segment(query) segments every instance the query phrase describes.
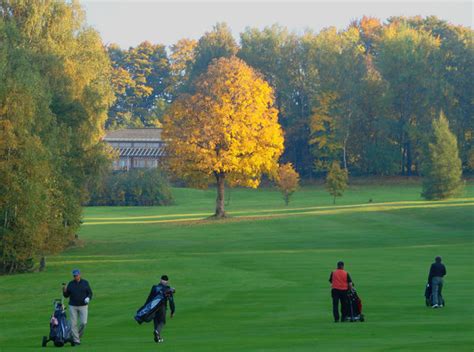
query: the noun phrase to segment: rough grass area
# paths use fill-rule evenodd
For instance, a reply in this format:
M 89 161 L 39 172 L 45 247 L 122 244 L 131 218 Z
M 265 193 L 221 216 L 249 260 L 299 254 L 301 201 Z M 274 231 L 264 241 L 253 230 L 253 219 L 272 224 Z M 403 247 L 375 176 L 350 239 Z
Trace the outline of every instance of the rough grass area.
M 289 207 L 285 207 L 279 193 L 269 189 L 231 191 L 228 209 L 231 218 L 221 221 L 201 221 L 213 212 L 215 192 L 174 188 L 176 205 L 168 207 L 93 207 L 85 209 L 84 225 L 79 235 L 85 245 L 47 259 L 47 271 L 39 273 L 0 277 L 0 351 L 39 351 L 42 335 L 47 334 L 52 299 L 59 297 L 61 282 L 69 280 L 71 269 L 79 267 L 94 289 L 87 330 L 80 350 L 89 351 L 328 351 L 472 351 L 474 344 L 473 218 L 474 212 L 474 188 L 471 184 L 460 198 L 442 202 L 425 202 L 420 199 L 420 186 L 412 183 L 385 185 L 354 185 L 334 207 L 330 196 L 320 186 L 304 188 L 294 196 Z M 164 329 L 165 344 L 158 346 L 153 342 L 151 323 L 140 326 L 132 319 L 134 314 L 162 273 L 168 273 L 176 290 L 177 313 Z M 334 324 L 332 320 L 328 279 L 329 274 L 339 259 L 344 260 L 355 282 L 364 305 L 365 323 Z M 444 292 L 447 304 L 444 309 L 434 310 L 425 307 L 423 295 L 429 267 L 435 255 L 442 255 L 448 270 Z

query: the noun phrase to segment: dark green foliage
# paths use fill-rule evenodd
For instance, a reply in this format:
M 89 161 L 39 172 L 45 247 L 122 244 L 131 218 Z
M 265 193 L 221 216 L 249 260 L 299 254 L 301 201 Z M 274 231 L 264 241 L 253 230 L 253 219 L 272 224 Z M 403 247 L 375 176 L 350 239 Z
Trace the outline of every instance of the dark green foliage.
M 169 184 L 164 174 L 158 169 L 134 169 L 127 172 L 115 172 L 106 176 L 103 180 L 95 189 L 90 191 L 91 197 L 88 205 L 130 206 L 143 206 L 166 205 L 172 204 L 173 200 Z
M 316 91 L 316 86 L 319 82 L 314 57 L 311 56 L 311 46 L 308 42 L 308 37 L 313 37 L 312 33 L 302 37 L 292 34 L 286 28 L 276 25 L 261 30 L 253 28 L 246 29 L 241 35 L 241 48 L 238 55 L 250 65 L 262 73 L 264 77 L 275 90 L 276 106 L 279 111 L 279 121 L 285 131 L 285 151 L 282 158 L 283 162 L 291 162 L 299 173 L 304 177 L 312 176 L 313 171 L 313 160 L 308 142 L 310 137 L 309 132 L 309 118 L 311 114 L 311 101 Z
M 392 18 L 385 24 L 376 19 L 364 17 L 340 32 L 331 27 L 318 33 L 308 32 L 300 36 L 291 34 L 284 28 L 274 26 L 263 29 L 248 29 L 241 34 L 241 49 L 238 55 L 261 72 L 274 88 L 281 123 L 285 131 L 285 153 L 283 159 L 292 162 L 302 177 L 307 178 L 316 173 L 322 175 L 334 159 L 339 161 L 355 175 L 406 175 L 419 174 L 432 119 L 442 109 L 449 112 L 450 123 L 460 143 L 460 153 L 465 171 L 472 169 L 474 157 L 473 139 L 474 115 L 472 102 L 473 88 L 472 84 L 474 52 L 472 29 L 453 25 L 434 17 Z M 318 111 L 328 112 L 323 118 L 316 116 L 317 128 L 313 129 L 312 123 Z
M 212 60 L 224 57 L 230 57 L 236 55 L 239 49 L 239 48 L 233 36 L 230 28 L 224 23 L 217 23 L 213 28 L 213 30 L 204 34 L 200 39 L 195 49 L 196 54 L 194 62 L 191 70 L 190 77 L 191 82 L 207 70 L 208 67 Z M 188 89 L 192 89 L 192 87 L 188 87 Z
M 106 127 L 112 129 L 123 127 L 155 127 L 160 125 L 160 120 L 166 107 L 170 100 L 167 90 L 170 83 L 171 70 L 165 47 L 159 44 L 154 45 L 146 41 L 125 51 L 114 45 L 108 46 L 108 52 L 114 68 L 113 75 L 113 81 L 116 97 L 116 101 L 109 111 Z
M 448 121 L 442 113 L 438 119 L 433 121 L 433 135 L 432 140 L 429 144 L 424 167 L 424 176 L 422 196 L 426 199 L 431 200 L 438 200 L 448 198 L 458 194 L 463 187 L 461 162 L 458 149 L 456 137 L 450 130 Z

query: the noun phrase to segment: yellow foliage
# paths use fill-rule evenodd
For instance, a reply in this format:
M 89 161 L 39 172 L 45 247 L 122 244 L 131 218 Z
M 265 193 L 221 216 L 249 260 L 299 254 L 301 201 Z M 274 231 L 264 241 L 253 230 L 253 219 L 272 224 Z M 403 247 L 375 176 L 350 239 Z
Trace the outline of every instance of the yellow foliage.
M 287 163 L 279 166 L 275 178 L 278 187 L 284 196 L 285 202 L 287 205 L 289 202 L 289 197 L 298 189 L 299 183 L 299 175 L 294 169 L 292 163 Z
M 195 94 L 182 96 L 173 103 L 168 114 L 164 117 L 163 136 L 166 141 L 170 168 L 177 175 L 195 184 L 207 185 L 211 180 L 219 175 L 224 177 L 230 185 L 238 185 L 250 187 L 258 187 L 262 173 L 272 173 L 276 169 L 278 160 L 283 151 L 283 132 L 278 122 L 277 111 L 273 106 L 274 98 L 272 89 L 253 69 L 236 57 L 215 59 L 208 68 L 208 71 L 197 79 Z
M 325 147 L 331 150 L 335 150 L 341 146 L 337 143 L 333 136 L 336 130 L 336 120 L 332 111 L 337 105 L 337 101 L 338 97 L 337 93 L 331 92 L 321 93 L 317 100 L 317 106 L 313 109 L 313 113 L 310 119 L 310 123 L 311 137 L 309 141 L 310 144 L 315 144 L 319 150 Z

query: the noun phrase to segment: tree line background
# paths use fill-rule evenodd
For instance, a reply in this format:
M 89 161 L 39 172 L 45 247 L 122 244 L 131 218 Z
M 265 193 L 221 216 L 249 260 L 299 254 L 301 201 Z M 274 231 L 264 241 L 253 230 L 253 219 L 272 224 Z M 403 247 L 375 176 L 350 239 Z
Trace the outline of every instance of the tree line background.
M 140 172 L 128 175 L 109 175 L 112 151 L 101 141 L 106 129 L 125 127 L 160 126 L 172 103 L 185 94 L 194 94 L 198 80 L 214 59 L 237 56 L 258 72 L 273 88 L 279 121 L 285 134 L 285 148 L 281 163 L 292 163 L 302 178 L 316 177 L 327 172 L 329 165 L 340 164 L 353 175 L 410 175 L 420 173 L 423 154 L 431 150 L 431 164 L 448 149 L 453 152 L 441 159 L 452 159 L 458 142 L 464 173 L 474 169 L 473 132 L 473 31 L 435 18 L 391 18 L 384 22 L 370 18 L 363 18 L 350 24 L 342 32 L 333 28 L 297 35 L 277 25 L 260 30 L 250 28 L 243 32 L 238 44 L 226 24 L 218 24 L 198 40 L 183 39 L 169 48 L 147 42 L 125 50 L 115 45 L 105 46 L 97 32 L 86 24 L 83 11 L 77 1 L 0 0 L 0 274 L 28 271 L 34 267 L 35 258 L 57 252 L 74 243 L 81 223 L 81 205 L 88 201 L 99 205 L 111 193 L 116 204 L 137 204 L 139 196 L 146 199 L 147 204 L 166 204 L 172 202 L 163 176 Z M 432 122 L 443 111 L 450 124 L 440 120 L 437 138 L 447 144 L 430 145 Z M 90 197 L 88 190 L 99 187 L 98 183 L 107 185 L 101 198 Z M 289 196 L 295 187 L 282 173 L 278 178 L 287 185 L 285 196 Z M 456 137 L 449 135 L 449 127 Z
M 107 48 L 113 67 L 112 75 L 117 99 L 109 112 L 105 128 L 160 126 L 169 105 L 181 94 L 190 92 L 197 77 L 205 71 L 212 60 L 221 57 L 237 56 L 261 73 L 274 90 L 280 123 L 285 131 L 285 150 L 282 161 L 292 163 L 303 179 L 324 175 L 333 161 L 339 161 L 353 175 L 417 175 L 421 172 L 422 155 L 426 152 L 433 119 L 443 111 L 449 120 L 451 129 L 457 137 L 464 172 L 472 172 L 474 165 L 473 132 L 473 78 L 474 57 L 473 30 L 454 25 L 435 17 L 393 17 L 383 22 L 377 19 L 365 17 L 349 24 L 346 29 L 327 28 L 317 33 L 309 32 L 299 35 L 277 25 L 263 29 L 247 28 L 240 36 L 240 44 L 235 40 L 227 24 L 218 24 L 198 40 L 182 39 L 168 49 L 164 45 L 145 42 L 125 50 L 113 44 Z

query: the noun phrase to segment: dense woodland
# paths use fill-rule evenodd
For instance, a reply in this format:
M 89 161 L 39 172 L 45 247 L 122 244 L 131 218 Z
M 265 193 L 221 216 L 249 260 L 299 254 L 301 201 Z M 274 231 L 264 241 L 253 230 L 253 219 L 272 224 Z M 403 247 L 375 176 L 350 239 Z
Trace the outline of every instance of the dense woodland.
M 170 47 L 146 42 L 125 50 L 115 45 L 105 46 L 97 32 L 85 23 L 83 11 L 76 1 L 54 1 L 0 0 L 0 274 L 32 270 L 35 258 L 59 251 L 73 243 L 81 222 L 81 205 L 89 201 L 98 205 L 102 200 L 90 199 L 87 190 L 100 188 L 112 195 L 117 204 L 136 204 L 136 178 L 107 177 L 111 153 L 101 139 L 107 129 L 125 127 L 160 126 L 176 114 L 176 103 L 180 98 L 205 96 L 206 74 L 212 61 L 215 71 L 232 76 L 234 71 L 218 65 L 218 58 L 244 71 L 264 88 L 266 105 L 261 108 L 270 116 L 278 146 L 273 154 L 272 166 L 282 151 L 280 164 L 291 163 L 302 178 L 325 176 L 331 165 L 339 164 L 351 175 L 410 175 L 423 173 L 423 163 L 438 171 L 445 169 L 447 159 L 458 169 L 458 147 L 464 173 L 474 170 L 473 123 L 473 74 L 474 60 L 473 31 L 435 18 L 390 18 L 384 22 L 371 18 L 362 18 L 340 31 L 333 28 L 297 35 L 277 25 L 261 30 L 250 28 L 240 35 L 239 44 L 225 24 L 218 24 L 198 40 L 183 39 Z M 432 180 L 454 180 L 453 187 L 441 191 L 426 186 L 425 193 L 435 200 L 438 194 L 451 195 L 460 185 L 460 169 L 451 174 L 447 172 L 432 172 Z M 164 190 L 165 199 L 149 191 L 147 200 L 148 204 L 167 203 L 172 199 Z M 149 186 L 167 184 L 160 178 L 145 175 Z M 249 180 L 255 183 L 266 158 L 259 158 L 259 168 Z M 211 72 L 208 76 L 218 88 L 221 80 Z M 117 184 L 124 194 L 117 199 Z M 434 122 L 441 112 L 447 117 Z M 284 134 L 284 152 L 280 126 Z M 255 119 L 256 126 L 264 126 Z M 286 194 L 295 187 L 287 187 Z
M 334 160 L 339 161 L 353 175 L 419 175 L 433 119 L 444 111 L 457 138 L 464 171 L 469 173 L 474 167 L 473 128 L 473 78 L 474 56 L 473 31 L 468 28 L 453 25 L 435 17 L 421 18 L 392 17 L 383 22 L 373 18 L 364 18 L 349 24 L 346 29 L 327 28 L 317 33 L 309 32 L 299 35 L 289 32 L 286 28 L 276 25 L 261 30 L 250 28 L 240 34 L 240 44 L 236 41 L 225 24 L 218 24 L 197 41 L 184 39 L 167 49 L 164 45 L 145 42 L 126 51 L 113 44 L 107 48 L 114 68 L 113 77 L 117 100 L 109 112 L 107 128 L 143 126 L 159 126 L 170 104 L 182 94 L 192 92 L 195 80 L 205 71 L 212 59 L 236 55 L 262 74 L 274 89 L 280 123 L 285 131 L 285 150 L 282 161 L 292 163 L 303 178 L 316 177 L 326 172 Z
M 111 68 L 109 59 L 98 33 L 85 25 L 82 9 L 75 2 L 71 4 L 58 1 L 0 1 L 0 223 L 0 272 L 10 273 L 30 270 L 36 257 L 61 250 L 72 242 L 81 223 L 82 203 L 88 197 L 84 187 L 96 180 L 110 162 L 104 145 L 100 142 L 109 107 L 114 99 L 111 81 Z

